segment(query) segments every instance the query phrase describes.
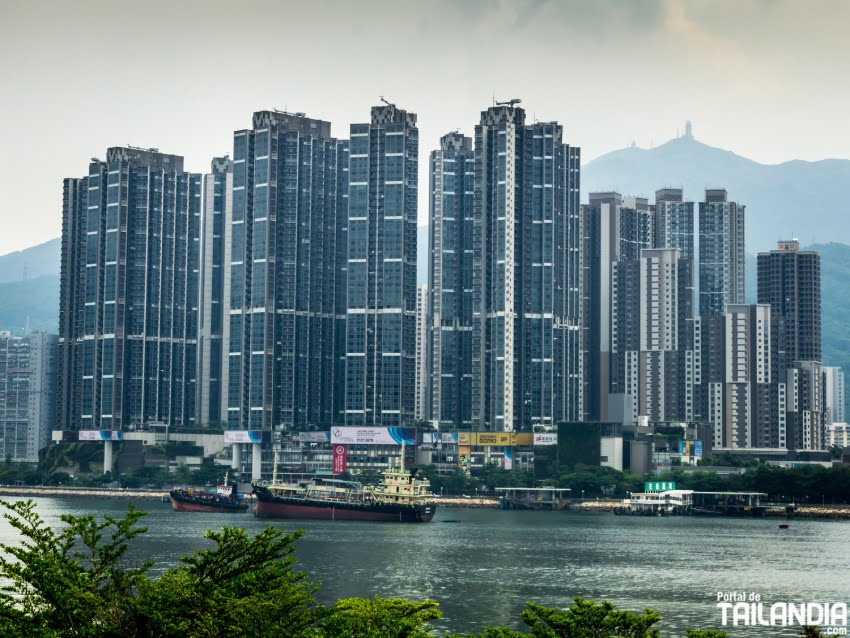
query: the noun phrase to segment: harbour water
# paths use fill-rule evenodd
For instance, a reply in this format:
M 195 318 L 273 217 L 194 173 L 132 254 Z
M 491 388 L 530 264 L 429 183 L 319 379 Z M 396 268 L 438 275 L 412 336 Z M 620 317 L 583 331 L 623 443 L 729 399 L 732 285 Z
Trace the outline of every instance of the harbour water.
M 721 614 L 716 605 L 718 592 L 758 593 L 764 603 L 789 602 L 850 603 L 850 521 L 791 520 L 789 529 L 779 529 L 777 519 L 619 517 L 606 513 L 501 511 L 481 509 L 442 509 L 431 524 L 397 524 L 329 521 L 259 521 L 249 514 L 174 513 L 166 503 L 145 501 L 137 505 L 149 513 L 144 522 L 150 531 L 135 542 L 129 560 L 153 559 L 158 572 L 174 564 L 179 557 L 206 546 L 203 531 L 233 524 L 257 531 L 267 525 L 305 531 L 296 551 L 300 566 L 315 581 L 322 581 L 319 598 L 327 604 L 340 597 L 380 595 L 439 601 L 444 616 L 437 626 L 448 631 L 474 631 L 491 624 L 522 628 L 520 613 L 526 600 L 563 608 L 575 596 L 610 601 L 622 608 L 637 611 L 649 606 L 662 614 L 662 636 L 684 636 L 686 627 L 724 629 L 732 636 L 795 636 L 799 631 L 774 627 L 721 627 Z M 120 499 L 37 498 L 38 510 L 50 524 L 58 525 L 64 512 L 121 515 L 128 503 Z M 9 543 L 16 535 L 6 520 L 0 521 L 0 540 Z

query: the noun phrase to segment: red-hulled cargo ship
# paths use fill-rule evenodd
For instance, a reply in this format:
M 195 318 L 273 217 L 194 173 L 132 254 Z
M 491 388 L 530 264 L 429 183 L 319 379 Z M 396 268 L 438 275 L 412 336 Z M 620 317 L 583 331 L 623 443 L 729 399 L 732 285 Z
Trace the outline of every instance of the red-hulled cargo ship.
M 428 480 L 416 478 L 416 470 L 405 471 L 403 465 L 399 468 L 384 471 L 381 483 L 376 486 L 365 486 L 358 482 L 319 478 L 297 483 L 276 483 L 254 486 L 256 501 L 253 512 L 256 517 L 266 518 L 344 520 L 402 522 L 418 523 L 431 521 L 436 511 Z
M 224 513 L 240 513 L 248 511 L 248 504 L 238 496 L 236 484 L 228 485 L 226 477 L 224 485 L 217 486 L 216 493 L 211 493 L 190 489 L 186 490 L 178 489 L 170 491 L 171 503 L 174 511 L 191 512 Z

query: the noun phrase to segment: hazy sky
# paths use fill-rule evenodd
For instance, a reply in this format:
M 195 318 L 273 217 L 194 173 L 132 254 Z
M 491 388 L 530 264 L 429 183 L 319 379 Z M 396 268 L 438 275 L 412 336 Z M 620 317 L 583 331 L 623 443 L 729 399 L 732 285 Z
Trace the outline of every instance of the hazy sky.
M 250 127 L 252 111 L 277 107 L 332 121 L 335 136 L 346 137 L 350 122 L 368 121 L 369 109 L 382 95 L 420 116 L 420 224 L 427 220 L 427 156 L 443 133 L 457 128 L 470 135 L 481 111 L 496 99 L 521 98 L 530 117 L 563 122 L 568 143 L 582 147 L 585 161 L 634 142 L 643 147 L 667 141 L 691 118 L 696 138 L 765 163 L 850 156 L 850 0 L 657 0 L 515 0 L 295 2 L 257 0 L 79 1 L 0 0 L 0 140 L 0 254 L 59 236 L 61 228 L 62 177 L 85 175 L 90 156 L 103 157 L 108 146 L 131 144 L 184 155 L 189 171 L 207 171 L 212 156 L 231 152 L 233 130 Z

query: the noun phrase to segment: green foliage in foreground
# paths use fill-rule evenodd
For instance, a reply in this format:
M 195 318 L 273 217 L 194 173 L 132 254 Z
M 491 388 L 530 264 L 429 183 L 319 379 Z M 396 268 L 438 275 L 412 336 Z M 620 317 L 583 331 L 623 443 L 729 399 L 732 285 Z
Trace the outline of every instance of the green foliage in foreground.
M 62 529 L 49 528 L 36 512 L 33 501 L 11 503 L 0 501 L 6 519 L 21 534 L 21 543 L 0 545 L 0 636 L 7 638 L 320 638 L 428 638 L 435 635 L 431 622 L 442 617 L 436 602 L 429 600 L 414 602 L 396 598 L 342 599 L 329 609 L 315 603 L 316 586 L 295 569 L 295 542 L 302 532 L 288 534 L 270 527 L 250 538 L 244 529 L 228 528 L 205 534 L 212 547 L 193 553 L 155 579 L 149 576 L 150 562 L 130 566 L 126 554 L 131 541 L 147 530 L 138 524 L 144 514 L 131 506 L 124 518 L 64 515 Z M 659 613 L 647 608 L 642 614 L 619 610 L 610 602 L 595 603 L 577 597 L 565 611 L 528 603 L 521 616 L 528 632 L 493 626 L 478 634 L 451 634 L 448 638 L 658 638 Z M 725 632 L 688 630 L 687 638 L 725 638 Z M 803 636 L 819 636 L 812 627 Z

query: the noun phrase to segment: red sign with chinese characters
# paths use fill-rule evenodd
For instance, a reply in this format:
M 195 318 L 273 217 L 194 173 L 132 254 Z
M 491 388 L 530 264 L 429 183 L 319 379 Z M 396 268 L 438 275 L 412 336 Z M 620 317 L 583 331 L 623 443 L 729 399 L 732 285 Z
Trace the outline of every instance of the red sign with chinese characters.
M 335 445 L 333 449 L 333 474 L 336 475 L 340 474 L 346 471 L 347 465 L 347 449 L 345 445 Z

